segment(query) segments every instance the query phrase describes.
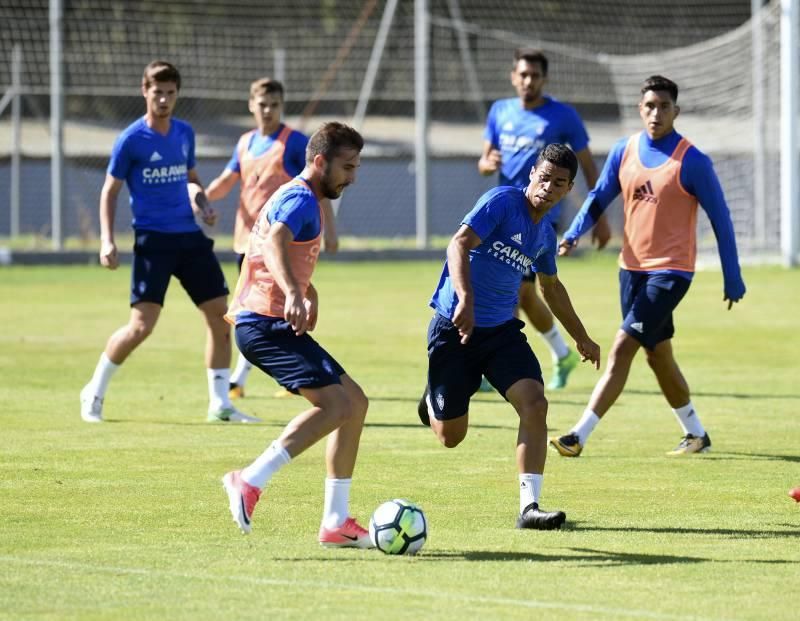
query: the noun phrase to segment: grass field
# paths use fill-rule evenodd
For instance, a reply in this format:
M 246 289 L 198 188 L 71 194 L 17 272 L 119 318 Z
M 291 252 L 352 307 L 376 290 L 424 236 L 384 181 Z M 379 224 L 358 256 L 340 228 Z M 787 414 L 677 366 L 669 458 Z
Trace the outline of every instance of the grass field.
M 106 425 L 84 425 L 78 416 L 78 392 L 89 377 L 108 334 L 127 319 L 128 267 L 109 273 L 97 267 L 0 269 L 0 398 L 0 619 L 395 619 L 531 619 L 796 619 L 800 564 L 800 508 L 785 493 L 800 482 L 800 366 L 797 361 L 800 272 L 774 268 L 746 269 L 748 295 L 731 313 L 724 310 L 719 272 L 699 273 L 677 315 L 676 354 L 692 388 L 695 405 L 713 439 L 713 453 L 683 460 L 663 456 L 679 441 L 679 429 L 643 359 L 637 360 L 625 394 L 594 433 L 581 459 L 567 460 L 549 453 L 542 505 L 567 511 L 568 523 L 561 532 L 516 531 L 513 527 L 519 497 L 514 462 L 515 414 L 497 394 L 475 397 L 471 431 L 461 447 L 445 450 L 418 421 L 414 408 L 424 381 L 427 301 L 440 269 L 439 264 L 322 264 L 315 280 L 322 296 L 321 318 L 316 335 L 372 397 L 352 494 L 353 513 L 364 522 L 380 502 L 399 495 L 420 503 L 430 522 L 429 540 L 417 558 L 388 557 L 374 551 L 324 550 L 316 543 L 323 493 L 323 446 L 314 447 L 274 478 L 256 512 L 253 535 L 243 538 L 230 520 L 220 481 L 222 473 L 250 462 L 303 404 L 298 398 L 275 400 L 273 380 L 253 374 L 242 409 L 265 418 L 265 425 L 227 427 L 204 424 L 207 401 L 201 319 L 175 282 L 156 332 L 116 375 L 106 400 Z M 618 325 L 616 270 L 611 255 L 562 261 L 561 274 L 589 331 L 606 352 Z M 550 430 L 565 432 L 580 414 L 599 373 L 585 366 L 576 371 L 565 391 L 550 394 Z M 528 333 L 548 375 L 550 366 L 541 340 Z

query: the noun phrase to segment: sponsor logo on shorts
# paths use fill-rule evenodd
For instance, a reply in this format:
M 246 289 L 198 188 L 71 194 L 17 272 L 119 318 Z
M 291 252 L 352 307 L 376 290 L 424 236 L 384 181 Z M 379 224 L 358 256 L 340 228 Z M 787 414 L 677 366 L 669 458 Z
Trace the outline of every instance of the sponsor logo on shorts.
M 634 330 L 640 333 L 643 333 L 644 329 L 643 324 L 643 322 L 633 322 L 630 327 Z

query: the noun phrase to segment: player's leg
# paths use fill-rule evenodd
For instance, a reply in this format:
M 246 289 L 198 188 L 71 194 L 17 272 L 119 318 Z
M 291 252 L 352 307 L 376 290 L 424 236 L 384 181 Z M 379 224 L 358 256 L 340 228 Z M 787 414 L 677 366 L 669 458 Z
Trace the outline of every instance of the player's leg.
M 653 350 L 647 352 L 647 360 L 656 377 L 662 392 L 670 405 L 675 416 L 683 432 L 683 436 L 677 447 L 668 453 L 668 455 L 681 455 L 705 452 L 710 451 L 711 441 L 692 402 L 688 385 L 674 357 L 670 339 L 666 339 L 658 344 Z
M 620 301 L 623 318 L 623 323 L 615 338 L 610 351 L 604 373 L 595 385 L 589 402 L 581 417 L 567 434 L 550 438 L 550 445 L 564 457 L 576 457 L 580 455 L 590 435 L 599 421 L 616 401 L 625 386 L 633 360 L 642 345 L 647 344 L 653 345 L 658 333 L 650 327 L 664 321 L 663 311 L 659 310 L 656 318 L 652 312 L 653 307 L 647 296 L 647 274 L 620 270 Z
M 580 359 L 577 353 L 569 349 L 559 329 L 549 308 L 538 295 L 535 279 L 535 273 L 531 272 L 523 277 L 519 292 L 519 304 L 534 327 L 549 347 L 553 366 L 553 374 L 551 380 L 548 384 L 548 389 L 560 389 L 566 386 L 568 376 L 577 365 Z
M 547 433 L 546 420 L 548 403 L 545 397 L 541 368 L 522 331 L 523 323 L 516 318 L 494 329 L 495 333 L 487 339 L 481 352 L 486 375 L 497 390 L 514 408 L 519 418 L 516 452 L 519 487 L 519 515 L 516 528 L 551 529 L 560 528 L 567 516 L 561 511 L 547 512 L 539 509 L 547 444 Z
M 229 395 L 231 399 L 243 398 L 245 395 L 245 385 L 252 366 L 242 353 L 237 350 L 237 361 L 233 371 L 230 376 L 229 391 Z M 237 258 L 238 270 L 240 274 L 245 255 L 238 253 Z
M 111 378 L 119 367 L 136 348 L 151 334 L 159 317 L 176 259 L 175 253 L 170 251 L 169 236 L 155 233 L 137 233 L 131 273 L 130 306 L 131 310 L 128 322 L 110 336 L 97 364 L 92 379 L 80 392 L 81 418 L 87 422 L 102 422 L 102 412 L 105 395 Z
M 477 391 L 481 381 L 481 369 L 477 359 L 472 359 L 477 344 L 481 339 L 482 329 L 476 327 L 467 345 L 461 345 L 459 331 L 448 318 L 436 314 L 431 321 L 428 332 L 428 382 L 417 412 L 423 422 L 427 422 L 444 447 L 453 448 L 462 442 L 468 431 L 468 413 L 470 397 Z
M 173 272 L 203 316 L 206 327 L 206 337 L 205 360 L 209 398 L 207 420 L 211 422 L 261 422 L 258 418 L 241 413 L 232 405 L 229 394 L 231 350 L 231 328 L 224 318 L 227 308 L 228 287 L 220 265 L 213 251 L 213 242 L 200 232 L 182 235 L 182 250 L 178 264 Z

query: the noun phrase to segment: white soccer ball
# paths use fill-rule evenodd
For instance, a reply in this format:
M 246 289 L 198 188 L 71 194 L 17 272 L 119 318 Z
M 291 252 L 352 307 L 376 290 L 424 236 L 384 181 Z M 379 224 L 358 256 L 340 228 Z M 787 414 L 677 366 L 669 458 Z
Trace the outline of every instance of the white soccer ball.
M 421 549 L 427 538 L 427 521 L 422 509 L 407 500 L 395 499 L 381 504 L 374 512 L 370 520 L 369 529 L 370 537 L 375 547 L 387 554 L 400 555 L 414 555 Z

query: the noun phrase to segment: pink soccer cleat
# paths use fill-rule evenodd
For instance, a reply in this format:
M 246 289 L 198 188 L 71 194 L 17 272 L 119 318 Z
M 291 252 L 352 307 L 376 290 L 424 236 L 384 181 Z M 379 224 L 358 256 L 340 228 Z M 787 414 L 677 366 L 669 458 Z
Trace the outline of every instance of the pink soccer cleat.
M 245 535 L 251 533 L 251 522 L 255 506 L 260 498 L 261 492 L 258 488 L 247 483 L 241 478 L 241 471 L 232 471 L 224 475 L 222 479 L 223 486 L 229 497 L 229 507 L 233 520 Z
M 320 527 L 319 536 L 319 541 L 322 546 L 327 547 L 340 547 L 373 548 L 374 546 L 367 530 L 358 524 L 354 518 L 348 517 L 346 521 L 339 527 L 331 529 L 327 529 L 323 526 Z

